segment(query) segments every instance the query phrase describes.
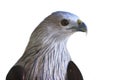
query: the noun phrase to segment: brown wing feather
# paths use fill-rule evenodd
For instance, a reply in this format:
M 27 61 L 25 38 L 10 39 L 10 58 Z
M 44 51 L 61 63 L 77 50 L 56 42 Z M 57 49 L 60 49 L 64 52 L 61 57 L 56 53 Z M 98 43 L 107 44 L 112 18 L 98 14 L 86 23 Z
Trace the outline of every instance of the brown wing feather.
M 82 74 L 81 73 L 77 66 L 73 63 L 75 62 L 70 61 L 68 65 L 67 72 L 67 80 L 83 80 Z
M 25 72 L 24 68 L 18 65 L 14 66 L 13 66 L 10 71 L 9 71 L 7 75 L 6 80 L 26 80 L 25 77 Z

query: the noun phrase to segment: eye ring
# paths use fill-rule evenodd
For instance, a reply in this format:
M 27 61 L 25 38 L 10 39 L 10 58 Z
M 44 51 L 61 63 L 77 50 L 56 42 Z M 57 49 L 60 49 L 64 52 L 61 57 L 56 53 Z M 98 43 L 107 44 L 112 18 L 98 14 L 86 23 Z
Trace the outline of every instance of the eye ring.
M 62 19 L 61 22 L 62 27 L 63 26 L 67 26 L 69 23 L 70 22 L 66 19 Z

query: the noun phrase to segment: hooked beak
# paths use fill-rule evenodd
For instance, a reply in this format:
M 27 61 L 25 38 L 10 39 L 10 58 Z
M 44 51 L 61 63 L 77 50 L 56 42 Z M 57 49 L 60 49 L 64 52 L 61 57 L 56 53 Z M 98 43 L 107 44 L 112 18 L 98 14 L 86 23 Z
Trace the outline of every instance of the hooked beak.
M 87 34 L 87 27 L 84 22 L 83 22 L 79 19 L 77 20 L 78 28 L 77 26 L 77 31 L 86 32 Z
M 70 28 L 68 29 L 72 29 L 76 31 L 86 32 L 87 34 L 87 25 L 86 27 L 85 23 L 78 19 L 77 24 L 77 25 Z
M 76 29 L 78 30 L 76 31 L 87 32 L 87 25 L 86 27 L 85 23 L 81 22 Z

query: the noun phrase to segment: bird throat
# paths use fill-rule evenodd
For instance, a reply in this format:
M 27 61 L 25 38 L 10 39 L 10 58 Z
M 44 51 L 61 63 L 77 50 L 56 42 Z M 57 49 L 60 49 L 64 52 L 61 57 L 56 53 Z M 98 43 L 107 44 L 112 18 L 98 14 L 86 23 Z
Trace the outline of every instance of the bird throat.
M 63 43 L 58 43 L 54 45 L 52 48 L 52 45 L 50 50 L 47 50 L 49 51 L 45 54 L 43 62 L 44 63 L 43 66 L 43 75 L 42 73 L 43 80 L 65 80 L 66 76 L 66 72 L 68 63 L 70 61 L 70 57 L 68 52 L 66 48 L 66 45 Z
M 66 74 L 67 66 L 70 60 L 71 59 L 66 47 L 66 43 L 63 41 L 64 42 L 59 42 L 52 44 L 52 43 L 48 45 L 40 47 L 38 51 L 37 52 L 31 51 L 28 52 L 32 52 L 35 54 L 29 54 L 23 55 L 23 56 L 18 63 L 21 62 L 23 63 L 21 64 L 25 67 L 26 71 L 26 75 L 28 79 L 26 80 L 66 80 Z

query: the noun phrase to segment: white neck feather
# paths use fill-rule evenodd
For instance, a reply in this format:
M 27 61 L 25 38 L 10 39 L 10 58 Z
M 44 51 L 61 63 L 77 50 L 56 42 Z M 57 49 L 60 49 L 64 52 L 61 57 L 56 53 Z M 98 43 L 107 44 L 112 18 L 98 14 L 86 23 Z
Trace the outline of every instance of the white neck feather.
M 66 76 L 66 72 L 68 63 L 70 60 L 71 59 L 66 47 L 66 42 L 68 41 L 63 41 L 61 42 L 57 42 L 53 43 L 55 42 L 42 46 L 44 45 L 38 47 L 36 46 L 33 47 L 27 50 L 26 51 L 24 55 L 22 57 L 17 63 L 16 65 L 18 64 L 24 66 L 27 71 L 27 74 L 28 80 L 65 80 Z M 36 49 L 39 49 L 37 52 Z
M 43 66 L 44 66 L 43 72 L 44 70 L 43 76 L 42 74 L 43 80 L 65 80 L 66 72 L 68 63 L 70 60 L 70 56 L 66 48 L 66 44 L 61 42 L 62 43 L 56 43 L 53 47 L 51 44 L 51 48 L 52 49 L 48 48 L 50 50 L 46 51 L 44 59 L 43 63 L 44 62 Z

